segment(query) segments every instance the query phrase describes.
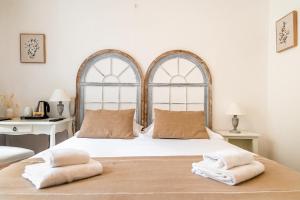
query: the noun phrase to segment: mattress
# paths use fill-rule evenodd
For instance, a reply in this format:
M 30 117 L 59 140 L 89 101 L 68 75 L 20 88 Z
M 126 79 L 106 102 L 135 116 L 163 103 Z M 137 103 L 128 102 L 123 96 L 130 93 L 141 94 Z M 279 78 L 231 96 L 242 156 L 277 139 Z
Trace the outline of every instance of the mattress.
M 152 139 L 152 137 L 148 135 L 144 135 L 140 134 L 139 136 L 133 139 L 106 139 L 78 138 L 75 136 L 49 149 L 69 148 L 83 150 L 88 152 L 91 157 L 125 157 L 148 156 L 178 156 L 197 155 L 201 155 L 206 152 L 214 151 L 231 148 L 232 149 L 239 149 L 239 147 L 233 145 L 221 139 L 212 139 L 215 137 L 211 137 L 211 139 L 189 139 L 185 140 L 179 139 Z M 41 157 L 47 150 L 33 156 L 36 158 Z
M 90 153 L 92 157 L 102 163 L 104 170 L 102 175 L 64 185 L 38 190 L 35 189 L 30 182 L 21 177 L 25 166 L 34 163 L 42 162 L 41 156 L 45 151 L 38 154 L 33 158 L 14 164 L 0 171 L 0 199 L 16 200 L 20 199 L 41 200 L 59 199 L 70 200 L 84 199 L 93 200 L 100 199 L 107 200 L 111 199 L 122 200 L 143 199 L 141 200 L 160 199 L 209 199 L 214 200 L 221 199 L 228 200 L 232 199 L 247 200 L 252 199 L 263 200 L 267 199 L 278 200 L 284 199 L 287 200 L 300 199 L 300 173 L 289 169 L 275 162 L 262 157 L 255 157 L 265 165 L 266 171 L 258 177 L 235 186 L 229 186 L 219 182 L 192 174 L 191 171 L 191 163 L 201 160 L 203 152 L 207 152 L 230 148 L 239 149 L 239 148 L 220 139 L 191 139 L 187 140 L 169 139 L 153 139 L 148 135 L 141 135 L 133 139 L 94 139 L 73 137 L 51 148 L 53 149 L 62 148 L 71 148 L 84 150 Z

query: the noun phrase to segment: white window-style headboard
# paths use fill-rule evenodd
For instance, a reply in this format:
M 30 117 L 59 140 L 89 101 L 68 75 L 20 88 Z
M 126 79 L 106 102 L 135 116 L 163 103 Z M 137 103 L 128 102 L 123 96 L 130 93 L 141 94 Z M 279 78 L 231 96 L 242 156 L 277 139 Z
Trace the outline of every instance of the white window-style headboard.
M 88 57 L 81 65 L 78 71 L 76 83 L 76 131 L 80 128 L 84 115 L 85 110 L 89 109 L 93 110 L 98 109 L 105 109 L 116 110 L 134 108 L 136 109 L 136 113 L 135 118 L 138 123 L 142 123 L 143 79 L 143 77 L 141 69 L 135 60 L 130 56 L 122 51 L 110 49 L 106 49 L 97 52 Z
M 212 114 L 211 89 L 212 79 L 208 68 L 205 62 L 198 56 L 192 52 L 181 50 L 172 50 L 174 51 L 169 51 L 161 55 L 153 61 L 148 69 L 145 79 L 145 93 L 146 97 L 145 110 L 145 117 L 148 125 L 153 121 L 153 109 L 157 108 L 176 111 L 204 111 L 205 113 L 206 126 L 212 128 Z

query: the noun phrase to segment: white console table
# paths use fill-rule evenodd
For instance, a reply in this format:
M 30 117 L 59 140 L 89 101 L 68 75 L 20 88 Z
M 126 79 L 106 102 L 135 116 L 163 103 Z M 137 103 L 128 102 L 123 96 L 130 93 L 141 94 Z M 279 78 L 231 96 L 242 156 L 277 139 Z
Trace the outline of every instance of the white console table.
M 16 119 L 4 121 L 0 121 L 0 134 L 13 135 L 17 135 L 32 134 L 36 135 L 41 134 L 45 134 L 50 136 L 50 144 L 49 146 L 51 147 L 55 145 L 55 136 L 57 132 L 62 132 L 66 130 L 68 131 L 68 137 L 71 137 L 73 135 L 72 126 L 72 120 L 71 118 L 67 118 L 63 120 L 54 122 L 50 122 L 49 119 L 37 120 L 26 120 Z

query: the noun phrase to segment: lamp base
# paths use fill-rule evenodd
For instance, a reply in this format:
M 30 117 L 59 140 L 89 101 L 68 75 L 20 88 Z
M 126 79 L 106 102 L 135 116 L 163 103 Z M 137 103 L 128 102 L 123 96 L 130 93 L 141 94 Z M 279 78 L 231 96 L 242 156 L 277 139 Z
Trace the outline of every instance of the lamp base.
M 232 133 L 241 133 L 241 131 L 233 129 L 228 132 Z
M 239 117 L 238 119 L 237 115 L 234 115 L 232 119 L 232 121 L 233 129 L 229 131 L 232 133 L 240 133 L 239 129 L 238 131 L 237 129 L 239 122 Z
M 62 114 L 64 110 L 64 104 L 63 106 L 62 101 L 59 101 L 59 104 L 57 104 L 57 110 L 60 118 L 61 116 L 62 118 Z

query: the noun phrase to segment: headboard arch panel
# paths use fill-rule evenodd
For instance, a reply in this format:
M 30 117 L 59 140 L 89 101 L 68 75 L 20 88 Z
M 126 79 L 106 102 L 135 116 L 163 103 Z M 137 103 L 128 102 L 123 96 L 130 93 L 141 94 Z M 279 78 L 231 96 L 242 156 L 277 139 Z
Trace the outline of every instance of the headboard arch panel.
M 76 86 L 76 130 L 79 130 L 84 116 L 84 111 L 87 109 L 113 109 L 120 110 L 118 109 L 136 108 L 136 113 L 135 118 L 138 123 L 142 124 L 143 80 L 143 76 L 141 68 L 135 60 L 129 55 L 121 51 L 112 49 L 107 49 L 96 52 L 87 58 L 85 60 L 81 65 L 77 73 Z
M 163 53 L 153 61 L 148 69 L 145 79 L 145 97 L 146 101 L 145 106 L 145 116 L 148 126 L 152 121 L 154 108 L 159 108 L 173 110 L 203 110 L 205 113 L 206 126 L 212 128 L 212 113 L 211 90 L 212 80 L 208 66 L 200 57 L 190 51 L 180 50 L 174 50 Z

